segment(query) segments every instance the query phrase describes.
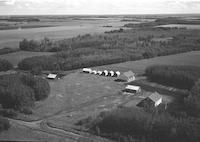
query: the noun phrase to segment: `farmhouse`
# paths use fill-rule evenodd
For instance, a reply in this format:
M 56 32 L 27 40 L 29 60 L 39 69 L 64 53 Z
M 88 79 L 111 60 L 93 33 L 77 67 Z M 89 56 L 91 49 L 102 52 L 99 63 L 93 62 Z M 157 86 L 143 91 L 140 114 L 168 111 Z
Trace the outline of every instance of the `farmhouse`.
M 139 86 L 128 85 L 124 88 L 126 89 L 122 91 L 124 92 L 131 93 L 140 93 L 141 91 L 141 87 Z
M 92 70 L 89 68 L 83 68 L 83 72 L 86 73 L 92 73 Z
M 129 72 L 125 72 L 121 75 L 120 75 L 118 79 L 123 81 L 130 82 L 135 81 L 136 77 L 135 79 L 135 73 L 131 72 L 133 71 L 127 71 Z
M 56 79 L 57 78 L 57 74 L 50 74 L 46 77 L 49 79 Z
M 155 92 L 156 93 L 153 93 L 149 96 L 147 97 L 137 104 L 137 106 L 142 107 L 153 107 L 151 106 L 155 107 L 159 106 L 162 102 L 162 97 L 159 93 Z

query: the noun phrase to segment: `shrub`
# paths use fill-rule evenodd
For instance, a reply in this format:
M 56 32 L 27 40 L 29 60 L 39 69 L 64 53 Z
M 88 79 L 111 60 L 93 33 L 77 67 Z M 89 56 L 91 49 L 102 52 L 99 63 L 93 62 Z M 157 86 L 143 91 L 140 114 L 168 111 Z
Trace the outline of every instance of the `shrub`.
M 7 61 L 8 60 L 0 59 L 0 71 L 5 71 L 9 70 L 13 68 L 12 64 Z

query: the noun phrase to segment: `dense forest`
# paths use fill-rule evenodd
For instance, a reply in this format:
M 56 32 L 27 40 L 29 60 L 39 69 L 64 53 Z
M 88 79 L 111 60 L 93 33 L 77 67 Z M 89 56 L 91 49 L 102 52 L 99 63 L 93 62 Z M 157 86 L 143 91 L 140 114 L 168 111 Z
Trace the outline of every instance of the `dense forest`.
M 192 66 L 173 66 L 167 65 L 169 66 L 163 65 L 154 65 L 156 66 L 151 66 L 146 69 L 145 72 L 146 75 L 150 81 L 153 81 L 162 84 L 166 85 L 171 86 L 182 89 L 191 89 L 194 85 L 196 81 L 200 78 L 200 67 Z
M 74 69 L 84 67 L 95 66 L 116 63 L 127 61 L 132 61 L 141 59 L 180 53 L 195 50 L 199 50 L 200 44 L 200 40 L 199 38 L 200 32 L 192 30 L 176 29 L 175 30 L 171 29 L 167 30 L 150 28 L 148 29 L 144 29 L 130 30 L 104 34 L 100 35 L 92 35 L 88 34 L 80 36 L 74 38 L 55 41 L 46 38 L 40 41 L 23 39 L 20 43 L 20 49 L 22 50 L 39 52 L 47 52 L 45 51 L 55 52 L 55 54 L 51 56 L 45 57 L 34 57 L 25 59 L 19 63 L 19 68 L 25 70 L 32 70 L 38 67 L 43 70 L 58 70 L 56 69 L 67 70 Z M 164 39 L 167 37 L 171 37 L 171 40 L 154 40 L 158 38 Z M 41 61 L 45 59 L 47 61 Z
M 163 105 L 153 109 L 152 108 L 148 108 L 141 110 L 129 107 L 121 107 L 114 110 L 100 113 L 99 116 L 91 117 L 81 120 L 76 124 L 83 126 L 91 133 L 112 139 L 118 142 L 180 142 L 178 141 L 185 142 L 200 142 L 200 102 L 200 80 L 198 80 L 199 76 L 196 76 L 200 72 L 196 73 L 199 68 L 192 67 L 188 68 L 189 67 L 165 66 L 161 66 L 162 70 L 165 67 L 171 69 L 169 73 L 169 69 L 165 69 L 166 74 L 168 74 L 176 72 L 174 78 L 178 75 L 177 79 L 185 76 L 180 70 L 181 68 L 185 74 L 190 74 L 191 77 L 195 76 L 196 80 L 193 87 L 191 87 L 188 96 L 178 101 L 168 105 L 166 110 Z M 181 80 L 176 80 L 180 83 Z M 165 74 L 163 70 L 163 77 Z M 171 80 L 171 78 L 168 79 Z

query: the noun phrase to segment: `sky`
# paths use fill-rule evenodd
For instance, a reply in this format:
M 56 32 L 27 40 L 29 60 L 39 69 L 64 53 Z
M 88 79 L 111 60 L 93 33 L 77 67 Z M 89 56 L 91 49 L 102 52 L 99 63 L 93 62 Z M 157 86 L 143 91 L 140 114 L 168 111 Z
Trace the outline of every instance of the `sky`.
M 200 0 L 0 0 L 0 15 L 49 15 L 56 14 L 75 15 L 86 14 L 93 15 L 116 14 L 183 14 L 196 13 L 200 13 Z

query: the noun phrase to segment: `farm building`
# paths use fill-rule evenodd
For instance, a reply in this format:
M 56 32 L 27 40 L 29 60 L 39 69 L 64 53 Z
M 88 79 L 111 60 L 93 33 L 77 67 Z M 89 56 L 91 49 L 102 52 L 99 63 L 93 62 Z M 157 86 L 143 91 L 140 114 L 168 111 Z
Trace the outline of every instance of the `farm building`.
M 50 79 L 56 79 L 57 78 L 57 74 L 48 74 L 47 78 Z
M 135 81 L 136 77 L 135 79 L 135 73 L 131 72 L 133 71 L 129 71 L 124 73 L 118 77 L 118 80 L 127 81 L 125 82 L 130 82 Z
M 92 70 L 89 68 L 83 68 L 83 72 L 86 73 L 92 73 Z
M 95 74 L 96 76 L 97 72 L 96 70 L 92 70 L 92 74 Z
M 103 72 L 101 71 L 97 71 L 98 76 L 99 75 L 102 75 Z
M 147 97 L 137 104 L 137 106 L 142 107 L 153 107 L 151 106 L 155 107 L 159 106 L 162 102 L 162 97 L 159 93 L 155 92 L 156 93 L 153 93 L 149 96 Z
M 109 74 L 111 77 L 114 77 L 115 73 L 114 71 L 110 71 Z
M 108 73 L 110 73 L 106 70 L 104 70 L 102 74 L 102 75 L 107 76 L 108 76 Z
M 118 78 L 120 76 L 120 72 L 118 71 L 115 72 L 115 73 Z
M 124 88 L 126 89 L 122 91 L 124 92 L 131 93 L 140 93 L 141 91 L 141 87 L 139 86 L 128 85 Z

